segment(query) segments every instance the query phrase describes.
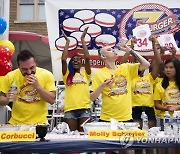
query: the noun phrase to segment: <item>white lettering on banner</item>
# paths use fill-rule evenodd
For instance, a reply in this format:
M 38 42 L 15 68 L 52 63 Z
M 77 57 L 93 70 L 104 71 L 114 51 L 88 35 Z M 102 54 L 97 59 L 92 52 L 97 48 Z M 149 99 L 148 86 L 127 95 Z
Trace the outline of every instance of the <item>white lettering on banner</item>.
M 173 23 L 173 22 L 172 18 L 169 18 L 157 24 L 150 25 L 152 26 L 150 27 L 152 31 L 158 31 L 168 26 Z
M 90 61 L 90 65 L 93 67 L 98 68 L 105 66 L 105 63 L 101 60 L 95 59 L 91 59 Z M 83 67 L 85 64 L 85 59 L 83 59 L 81 60 Z M 121 62 L 119 61 L 115 61 L 116 66 L 117 65 L 120 65 Z
M 129 140 L 127 139 L 129 138 L 123 139 L 127 141 L 125 142 L 122 141 L 124 140 L 120 140 L 120 143 L 124 142 L 122 143 L 124 143 L 124 147 L 127 148 L 131 146 L 131 144 L 132 146 L 134 142 L 138 144 L 162 144 L 167 143 L 165 144 L 174 143 L 178 143 L 179 145 L 180 141 L 180 138 L 176 137 L 178 138 L 175 137 L 174 139 L 173 137 L 169 138 L 170 137 L 166 138 L 168 137 L 162 138 L 158 138 L 152 137 L 154 138 L 141 138 L 134 140 L 133 141 L 129 139 Z
M 93 66 L 104 66 L 105 64 L 102 60 L 96 59 L 91 59 L 90 61 L 90 65 Z M 83 60 L 81 61 L 83 66 L 85 63 L 85 59 L 81 59 Z

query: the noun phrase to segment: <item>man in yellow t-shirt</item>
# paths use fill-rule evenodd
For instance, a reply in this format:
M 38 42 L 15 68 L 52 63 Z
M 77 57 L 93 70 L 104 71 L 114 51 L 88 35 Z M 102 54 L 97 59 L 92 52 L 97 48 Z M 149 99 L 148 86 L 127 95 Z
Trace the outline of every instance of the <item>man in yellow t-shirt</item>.
M 3 86 L 1 90 L 0 100 L 0 104 L 2 105 L 6 105 L 10 102 L 13 102 L 12 112 L 12 116 L 9 122 L 11 124 L 34 124 L 41 123 L 39 124 L 45 123 L 47 122 L 47 118 L 46 118 L 48 110 L 47 103 L 53 104 L 55 101 L 55 85 L 54 78 L 51 72 L 48 71 L 42 68 L 36 67 L 35 57 L 34 56 L 31 52 L 27 50 L 22 50 L 17 56 L 18 69 L 8 73 L 4 78 Z M 14 91 L 11 89 L 12 85 L 17 87 L 17 91 Z
M 102 106 L 100 118 L 101 121 L 110 121 L 110 118 L 113 118 L 119 121 L 131 121 L 132 119 L 132 110 L 131 89 L 131 80 L 137 76 L 138 76 L 138 70 L 142 71 L 143 70 L 147 69 L 150 65 L 148 61 L 128 47 L 129 46 L 121 46 L 120 44 L 120 49 L 131 54 L 137 58 L 140 63 L 132 64 L 128 63 L 122 64 L 118 66 L 115 65 L 115 60 L 116 60 L 118 56 L 114 49 L 108 46 L 103 47 L 99 50 L 99 54 L 101 58 L 105 63 L 106 66 L 96 72 L 92 81 L 92 85 L 91 90 L 93 91 L 91 94 L 91 101 L 94 101 L 101 93 L 102 95 Z

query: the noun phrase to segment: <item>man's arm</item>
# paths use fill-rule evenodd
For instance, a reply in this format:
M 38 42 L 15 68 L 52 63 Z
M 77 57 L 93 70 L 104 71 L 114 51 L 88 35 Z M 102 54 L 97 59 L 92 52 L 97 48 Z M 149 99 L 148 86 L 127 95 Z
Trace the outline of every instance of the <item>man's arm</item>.
M 51 104 L 53 104 L 55 101 L 55 91 L 50 92 L 45 90 L 46 89 L 44 89 L 39 85 L 35 87 L 37 88 L 36 89 L 37 91 L 40 95 L 42 99 Z M 7 95 L 1 92 L 0 95 L 0 105 L 3 105 L 4 106 L 9 104 L 9 100 L 17 96 L 14 95 L 16 94 L 7 93 Z
M 148 61 L 139 54 L 136 52 L 131 48 L 126 45 L 124 46 L 120 46 L 120 49 L 126 52 L 126 51 L 130 52 L 130 54 L 138 60 L 140 64 L 139 69 L 139 71 L 142 71 L 148 68 L 149 68 L 150 64 Z
M 55 91 L 48 91 L 44 89 L 40 86 L 39 85 L 36 89 L 37 91 L 40 95 L 42 99 L 51 104 L 54 104 L 55 100 Z
M 48 91 L 43 88 L 38 82 L 38 79 L 32 74 L 30 75 L 26 78 L 27 85 L 28 84 L 29 84 L 33 86 L 37 91 L 40 95 L 42 99 L 51 104 L 53 104 L 55 101 L 55 91 Z

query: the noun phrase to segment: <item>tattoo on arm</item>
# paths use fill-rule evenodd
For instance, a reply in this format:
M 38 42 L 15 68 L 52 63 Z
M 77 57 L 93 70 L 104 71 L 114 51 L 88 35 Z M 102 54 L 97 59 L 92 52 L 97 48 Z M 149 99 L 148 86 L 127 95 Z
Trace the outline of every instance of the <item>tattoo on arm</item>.
M 140 58 L 137 54 L 137 53 L 132 50 L 131 49 L 130 54 L 134 57 L 141 63 L 141 59 Z

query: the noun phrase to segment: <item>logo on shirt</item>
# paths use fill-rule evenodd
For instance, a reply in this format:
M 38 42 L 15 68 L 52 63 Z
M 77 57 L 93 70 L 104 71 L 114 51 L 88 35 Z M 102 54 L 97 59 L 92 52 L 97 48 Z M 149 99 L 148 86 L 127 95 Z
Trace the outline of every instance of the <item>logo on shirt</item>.
M 35 89 L 30 85 L 26 85 L 21 88 L 20 89 L 20 93 L 18 98 L 19 100 L 24 102 L 27 103 L 31 103 L 40 101 L 40 97 L 36 95 L 38 94 L 36 89 Z
M 174 86 L 173 87 L 167 88 L 164 93 L 165 94 L 165 98 L 164 103 L 169 105 L 173 105 L 180 104 L 180 92 L 178 88 Z
M 107 94 L 110 96 L 118 95 L 122 95 L 128 92 L 127 87 L 127 81 L 125 77 L 125 76 L 120 75 L 120 76 L 115 77 L 115 80 L 110 89 L 110 92 Z
M 151 94 L 150 87 L 150 82 L 149 84 L 148 80 L 144 79 L 146 80 L 137 81 L 135 84 L 135 87 L 134 94 Z
M 73 78 L 72 82 L 74 83 L 72 84 L 86 84 L 86 82 L 83 76 L 84 75 L 79 74 L 81 73 L 76 73 Z

